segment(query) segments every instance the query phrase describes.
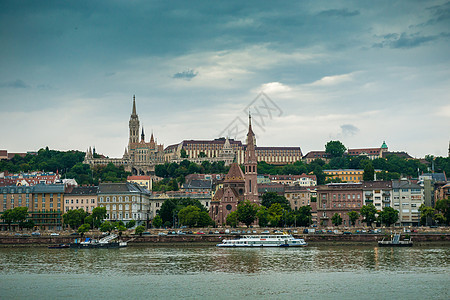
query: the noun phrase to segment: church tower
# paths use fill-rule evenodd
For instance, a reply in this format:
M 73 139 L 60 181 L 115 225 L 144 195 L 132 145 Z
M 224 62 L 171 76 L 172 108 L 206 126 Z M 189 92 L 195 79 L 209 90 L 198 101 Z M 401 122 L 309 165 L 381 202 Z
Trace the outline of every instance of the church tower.
M 245 170 L 245 186 L 244 199 L 249 201 L 253 203 L 259 203 L 258 191 L 257 184 L 257 159 L 255 147 L 256 145 L 256 139 L 254 134 L 252 130 L 251 121 L 251 116 L 249 113 L 249 127 L 247 137 L 247 144 L 245 152 L 244 162 Z
M 130 117 L 129 126 L 129 149 L 131 149 L 131 144 L 135 144 L 139 142 L 139 130 L 140 124 L 136 110 L 135 97 L 133 94 L 133 104 L 132 113 Z

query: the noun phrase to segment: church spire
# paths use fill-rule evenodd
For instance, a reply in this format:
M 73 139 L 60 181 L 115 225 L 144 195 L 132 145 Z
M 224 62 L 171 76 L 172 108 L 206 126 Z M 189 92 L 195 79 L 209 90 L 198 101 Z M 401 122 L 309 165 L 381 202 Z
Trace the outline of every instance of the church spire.
M 142 142 L 146 142 L 145 141 L 144 126 L 143 128 L 142 126 L 141 140 Z
M 133 103 L 132 114 L 133 116 L 136 115 L 136 108 L 135 99 L 135 95 L 133 95 Z

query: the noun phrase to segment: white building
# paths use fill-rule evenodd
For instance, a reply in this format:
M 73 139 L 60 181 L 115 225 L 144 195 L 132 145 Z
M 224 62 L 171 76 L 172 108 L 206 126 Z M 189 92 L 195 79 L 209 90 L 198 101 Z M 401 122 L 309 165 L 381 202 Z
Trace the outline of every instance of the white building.
M 410 181 L 405 179 L 399 180 L 392 180 L 392 207 L 399 211 L 399 219 L 396 225 L 409 226 L 418 225 L 420 217 L 418 208 L 424 203 L 423 188 L 419 185 Z

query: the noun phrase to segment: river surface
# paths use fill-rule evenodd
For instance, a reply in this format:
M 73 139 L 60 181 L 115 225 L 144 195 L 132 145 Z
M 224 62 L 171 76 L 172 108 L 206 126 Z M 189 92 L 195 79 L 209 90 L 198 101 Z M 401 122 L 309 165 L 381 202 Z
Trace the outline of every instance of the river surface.
M 226 299 L 234 298 L 261 299 L 450 299 L 450 246 L 399 248 L 383 248 L 364 246 L 324 246 L 300 248 L 261 248 L 227 249 L 210 246 L 175 247 L 132 246 L 124 249 L 88 249 L 0 248 L 0 299 L 54 299 L 58 298 L 109 299 Z

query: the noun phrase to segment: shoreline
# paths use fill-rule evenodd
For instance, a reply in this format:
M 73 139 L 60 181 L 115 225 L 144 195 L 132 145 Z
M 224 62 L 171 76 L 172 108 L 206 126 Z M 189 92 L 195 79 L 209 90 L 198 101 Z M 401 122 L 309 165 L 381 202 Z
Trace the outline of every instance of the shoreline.
M 150 247 L 179 246 L 177 247 L 208 246 L 214 245 L 227 238 L 236 238 L 240 235 L 194 235 L 176 235 L 160 236 L 156 235 L 138 236 L 133 236 L 127 235 L 121 237 L 121 240 L 128 242 L 130 247 L 139 247 L 143 246 Z M 383 234 L 356 234 L 348 235 L 326 234 L 304 234 L 300 235 L 294 235 L 295 237 L 304 238 L 309 246 L 318 246 L 322 245 L 333 246 L 377 246 L 377 241 L 381 240 L 387 236 Z M 51 236 L 29 237 L 0 236 L 0 248 L 19 247 L 46 247 L 50 245 L 71 243 L 76 239 L 82 237 L 66 236 Z M 446 233 L 440 234 L 409 234 L 415 246 L 422 246 L 435 245 L 450 246 L 450 234 Z M 98 238 L 98 235 L 86 235 L 83 237 Z

